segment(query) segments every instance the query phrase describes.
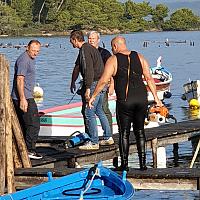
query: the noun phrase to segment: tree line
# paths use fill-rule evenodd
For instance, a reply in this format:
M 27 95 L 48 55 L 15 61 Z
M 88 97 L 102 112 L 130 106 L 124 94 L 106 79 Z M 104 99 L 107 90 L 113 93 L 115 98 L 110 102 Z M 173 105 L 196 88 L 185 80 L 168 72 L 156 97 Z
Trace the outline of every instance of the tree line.
M 51 32 L 49 31 L 61 32 L 76 29 L 89 30 L 93 29 L 101 31 L 110 32 L 116 31 L 123 32 L 153 31 L 151 30 L 160 31 L 169 31 L 174 30 L 178 31 L 183 30 L 200 30 L 200 17 L 194 14 L 191 9 L 183 8 L 177 10 L 171 14 L 169 14 L 170 10 L 165 4 L 158 4 L 154 7 L 151 6 L 149 2 L 136 3 L 135 1 L 128 0 L 123 3 L 117 0 L 41 0 L 0 0 L 0 35 L 4 34 L 13 35 L 19 35 L 35 33 L 35 32 L 42 31 Z

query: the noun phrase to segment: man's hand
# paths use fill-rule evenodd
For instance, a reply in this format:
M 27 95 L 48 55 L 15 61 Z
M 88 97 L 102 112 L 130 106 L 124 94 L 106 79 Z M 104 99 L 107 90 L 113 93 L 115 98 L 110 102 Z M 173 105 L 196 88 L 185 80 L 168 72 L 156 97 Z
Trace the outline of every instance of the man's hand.
M 90 89 L 86 89 L 85 96 L 86 101 L 87 103 L 90 99 Z
M 20 108 L 23 112 L 27 112 L 28 104 L 27 100 L 25 99 L 21 99 L 20 102 Z
M 93 103 L 95 100 L 95 98 L 93 97 L 91 97 L 88 102 L 88 106 L 90 109 L 93 108 Z
M 75 94 L 74 93 L 76 90 L 76 86 L 75 82 L 72 81 L 70 87 L 70 88 L 71 93 Z
M 157 99 L 159 100 L 155 101 L 156 102 L 156 106 L 160 107 L 164 106 L 161 100 Z

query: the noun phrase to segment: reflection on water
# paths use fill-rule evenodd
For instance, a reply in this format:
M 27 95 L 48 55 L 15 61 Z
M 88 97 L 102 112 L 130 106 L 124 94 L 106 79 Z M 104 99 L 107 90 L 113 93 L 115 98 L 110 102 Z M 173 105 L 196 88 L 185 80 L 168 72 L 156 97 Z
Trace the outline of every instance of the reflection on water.
M 189 118 L 187 119 L 195 120 L 196 119 L 200 119 L 200 109 L 193 109 L 188 106 L 189 107 L 182 107 L 182 112 L 185 113 L 183 114 Z

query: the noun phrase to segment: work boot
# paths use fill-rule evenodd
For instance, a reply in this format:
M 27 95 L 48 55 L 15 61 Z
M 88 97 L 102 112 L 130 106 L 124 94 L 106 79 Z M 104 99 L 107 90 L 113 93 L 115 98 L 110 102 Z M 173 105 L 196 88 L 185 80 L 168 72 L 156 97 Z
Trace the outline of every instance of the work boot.
M 125 130 L 126 131 L 121 132 L 119 135 L 119 146 L 121 161 L 121 166 L 118 167 L 114 170 L 119 171 L 125 171 L 123 170 L 127 171 L 129 170 L 128 166 L 128 162 L 129 148 L 129 138 L 130 132 L 129 132 Z
M 114 171 L 129 171 L 128 162 L 128 160 L 125 160 L 121 159 L 121 165 L 115 168 L 114 167 Z
M 139 163 L 140 167 L 141 170 L 145 170 L 147 169 L 146 162 L 146 157 L 145 144 L 146 140 L 144 130 L 138 130 L 134 132 L 136 133 L 135 134 L 137 147 L 139 159 Z

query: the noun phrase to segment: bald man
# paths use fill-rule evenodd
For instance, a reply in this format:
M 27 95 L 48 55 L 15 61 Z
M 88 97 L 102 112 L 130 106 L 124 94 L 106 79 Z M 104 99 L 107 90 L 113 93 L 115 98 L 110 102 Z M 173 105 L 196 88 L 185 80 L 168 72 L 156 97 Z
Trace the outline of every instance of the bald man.
M 136 140 L 139 159 L 140 169 L 145 170 L 147 169 L 146 164 L 146 160 L 145 141 L 146 141 L 144 129 L 144 122 L 147 111 L 148 106 L 147 93 L 146 87 L 143 81 L 143 75 L 154 97 L 155 103 L 159 106 L 163 106 L 162 102 L 159 99 L 156 92 L 156 87 L 153 79 L 150 73 L 149 65 L 146 59 L 140 54 L 134 51 L 127 50 L 126 42 L 125 38 L 121 36 L 116 36 L 118 37 L 113 38 L 111 42 L 112 50 L 114 55 L 109 58 L 105 65 L 104 71 L 96 87 L 94 92 L 89 101 L 89 107 L 92 107 L 95 98 L 98 94 L 104 87 L 113 75 L 114 81 L 114 85 L 117 99 L 116 104 L 116 112 L 117 120 L 119 131 L 119 145 L 121 161 L 121 166 L 116 169 L 121 171 L 125 170 L 128 171 L 129 140 L 130 130 L 132 125 Z

